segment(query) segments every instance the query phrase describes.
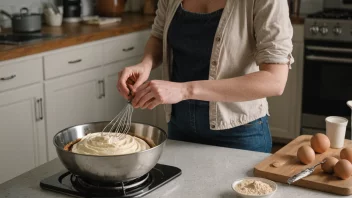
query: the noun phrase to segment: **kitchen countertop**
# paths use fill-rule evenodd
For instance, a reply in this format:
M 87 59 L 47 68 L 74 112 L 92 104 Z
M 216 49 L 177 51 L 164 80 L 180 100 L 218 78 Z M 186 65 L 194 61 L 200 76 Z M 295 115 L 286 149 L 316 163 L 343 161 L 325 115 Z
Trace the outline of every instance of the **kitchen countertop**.
M 234 180 L 249 176 L 252 176 L 253 168 L 256 164 L 268 156 L 268 154 L 255 152 L 217 147 L 176 141 L 169 140 L 161 157 L 159 163 L 175 166 L 182 169 L 182 175 L 144 197 L 147 198 L 217 198 L 215 197 L 228 198 L 235 197 L 230 185 Z M 70 196 L 43 190 L 39 186 L 39 181 L 64 169 L 59 160 L 55 159 L 13 179 L 0 185 L 0 197 L 7 198 L 22 198 L 26 197 L 35 198 L 67 198 Z M 292 197 L 323 198 L 342 197 L 317 191 L 282 184 L 278 184 L 278 190 L 272 198 Z
M 302 24 L 303 26 L 304 22 L 304 17 L 300 16 L 291 16 L 290 19 L 291 19 L 291 23 L 294 24 Z
M 0 61 L 12 59 L 44 52 L 61 48 L 85 43 L 116 36 L 137 31 L 143 30 L 151 27 L 155 16 L 148 15 L 134 14 L 124 14 L 122 17 L 122 21 L 117 23 L 100 26 L 94 25 L 86 25 L 79 23 L 71 23 L 73 24 L 65 23 L 59 27 L 55 27 L 43 26 L 42 33 L 45 33 L 57 35 L 64 35 L 64 37 L 47 40 L 39 41 L 28 44 L 18 45 L 0 45 Z
M 0 45 L 0 61 L 3 61 L 30 55 L 32 55 L 48 51 L 76 45 L 99 40 L 124 34 L 142 30 L 145 29 L 150 28 L 154 20 L 154 16 L 149 15 L 133 14 L 127 14 L 127 13 L 122 16 L 122 21 L 118 23 L 101 26 L 101 27 L 93 25 L 84 25 L 80 23 L 72 23 L 74 24 L 63 23 L 63 25 L 59 27 L 52 27 L 44 26 L 41 33 L 47 33 L 57 35 L 64 35 L 64 37 L 41 41 L 37 41 L 29 44 L 25 44 L 17 46 L 15 45 Z M 292 24 L 303 24 L 305 19 L 298 17 L 291 17 Z

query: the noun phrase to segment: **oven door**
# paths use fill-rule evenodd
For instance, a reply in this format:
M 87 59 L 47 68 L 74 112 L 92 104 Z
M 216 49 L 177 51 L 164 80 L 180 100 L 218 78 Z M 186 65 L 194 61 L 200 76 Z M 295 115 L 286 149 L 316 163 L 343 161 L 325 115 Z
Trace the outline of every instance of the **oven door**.
M 345 102 L 352 99 L 352 45 L 344 43 L 335 43 L 311 41 L 305 41 L 305 53 L 303 81 L 302 116 L 302 127 L 307 127 L 321 129 L 325 129 L 325 116 L 341 116 L 349 118 L 352 112 Z

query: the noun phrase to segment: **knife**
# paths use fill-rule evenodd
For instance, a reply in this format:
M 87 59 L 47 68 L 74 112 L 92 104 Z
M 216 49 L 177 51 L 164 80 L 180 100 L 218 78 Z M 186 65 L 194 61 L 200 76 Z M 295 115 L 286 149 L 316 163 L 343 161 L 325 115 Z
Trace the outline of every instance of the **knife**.
M 308 168 L 293 176 L 288 179 L 287 182 L 289 184 L 291 184 L 309 175 L 313 173 L 316 167 L 326 162 L 326 160 L 323 160 L 323 161 L 317 164 L 312 167 Z

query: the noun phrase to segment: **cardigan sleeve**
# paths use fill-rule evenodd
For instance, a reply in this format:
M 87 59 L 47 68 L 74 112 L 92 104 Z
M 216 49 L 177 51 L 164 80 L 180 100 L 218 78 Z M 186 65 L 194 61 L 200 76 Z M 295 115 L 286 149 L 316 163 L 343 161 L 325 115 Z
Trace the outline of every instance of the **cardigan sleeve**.
M 254 15 L 253 20 L 255 37 L 256 41 L 256 53 L 255 57 L 257 65 L 268 63 L 281 64 L 288 64 L 290 68 L 294 61 L 292 56 L 293 44 L 292 45 L 293 28 L 290 20 L 288 4 L 286 0 L 256 0 L 254 6 Z
M 159 0 L 158 3 L 157 7 L 158 7 L 156 12 L 156 16 L 153 23 L 152 28 L 151 34 L 156 37 L 160 39 L 163 39 L 164 27 L 166 19 L 167 1 L 169 0 Z

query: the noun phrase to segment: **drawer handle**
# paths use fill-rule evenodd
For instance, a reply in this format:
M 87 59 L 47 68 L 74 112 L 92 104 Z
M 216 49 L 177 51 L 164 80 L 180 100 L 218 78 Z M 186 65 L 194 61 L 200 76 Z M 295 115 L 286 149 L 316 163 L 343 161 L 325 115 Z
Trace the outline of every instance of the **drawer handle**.
M 40 103 L 40 120 L 43 120 L 43 99 L 41 98 L 39 99 Z
M 78 59 L 76 60 L 67 62 L 70 64 L 73 64 L 78 63 L 82 61 L 82 59 Z
M 124 48 L 123 51 L 126 52 L 131 51 L 135 48 L 134 47 L 130 47 L 128 48 Z
M 100 80 L 98 81 L 99 89 L 99 94 L 98 99 L 100 99 L 105 97 L 105 81 L 104 80 Z M 100 93 L 100 88 L 102 88 L 102 93 Z
M 35 110 L 36 114 L 36 122 L 37 121 L 43 120 L 43 99 L 41 98 L 37 100 L 36 101 L 36 106 Z M 39 114 L 39 116 L 37 116 L 38 112 Z
M 1 81 L 5 81 L 13 79 L 17 76 L 15 75 L 10 75 L 12 76 L 0 78 Z
M 102 97 L 105 97 L 105 82 L 103 79 L 101 83 L 102 83 Z

